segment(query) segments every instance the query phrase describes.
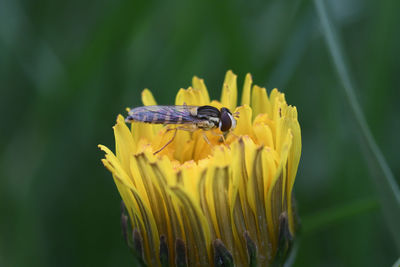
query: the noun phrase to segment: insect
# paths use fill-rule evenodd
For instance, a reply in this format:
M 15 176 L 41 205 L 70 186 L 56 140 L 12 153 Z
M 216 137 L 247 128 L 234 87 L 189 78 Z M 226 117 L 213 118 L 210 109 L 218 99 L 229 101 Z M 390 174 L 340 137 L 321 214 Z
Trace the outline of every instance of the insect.
M 175 132 L 174 135 L 170 141 L 160 149 L 153 154 L 157 154 L 159 152 L 172 142 L 176 135 L 177 130 L 195 131 L 199 129 L 206 130 L 210 130 L 218 128 L 224 133 L 234 129 L 236 126 L 236 120 L 229 109 L 223 107 L 220 110 L 214 107 L 206 105 L 202 106 L 189 106 L 185 105 L 167 106 L 161 106 L 157 105 L 155 106 L 149 106 L 137 107 L 129 110 L 129 114 L 124 121 L 129 122 L 140 122 L 156 124 L 174 124 L 179 126 L 175 128 Z M 205 135 L 203 135 L 204 139 L 209 143 Z

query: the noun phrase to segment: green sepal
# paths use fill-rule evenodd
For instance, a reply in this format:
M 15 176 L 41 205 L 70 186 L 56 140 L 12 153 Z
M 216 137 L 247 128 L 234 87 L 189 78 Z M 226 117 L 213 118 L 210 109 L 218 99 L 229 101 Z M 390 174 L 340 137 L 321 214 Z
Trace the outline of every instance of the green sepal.
M 220 239 L 216 239 L 213 243 L 214 251 L 214 265 L 217 267 L 233 267 L 234 265 L 233 257 L 232 255 L 227 249 L 223 243 Z

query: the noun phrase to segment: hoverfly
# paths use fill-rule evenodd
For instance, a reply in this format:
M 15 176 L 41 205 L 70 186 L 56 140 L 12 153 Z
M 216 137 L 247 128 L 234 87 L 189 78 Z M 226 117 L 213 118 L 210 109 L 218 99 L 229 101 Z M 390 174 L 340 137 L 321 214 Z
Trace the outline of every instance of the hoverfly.
M 224 133 L 226 133 L 230 130 L 233 130 L 236 126 L 236 120 L 228 108 L 223 107 L 220 110 L 214 107 L 206 105 L 202 106 L 189 106 L 185 105 L 167 106 L 156 105 L 154 106 L 149 106 L 137 107 L 129 110 L 129 114 L 124 121 L 129 122 L 140 122 L 156 124 L 170 124 L 181 125 L 177 127 L 176 126 L 174 135 L 170 141 L 160 149 L 153 154 L 157 154 L 159 152 L 172 142 L 176 135 L 177 130 L 195 131 L 199 129 L 206 130 L 210 130 L 218 128 Z M 210 145 L 205 135 L 203 136 Z

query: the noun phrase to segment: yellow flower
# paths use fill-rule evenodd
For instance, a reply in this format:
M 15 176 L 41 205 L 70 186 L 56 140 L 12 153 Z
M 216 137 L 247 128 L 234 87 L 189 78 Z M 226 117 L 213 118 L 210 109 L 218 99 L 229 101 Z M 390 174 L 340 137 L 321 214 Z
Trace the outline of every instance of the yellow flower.
M 265 89 L 252 84 L 252 77 L 248 73 L 245 79 L 242 93 L 241 106 L 237 107 L 237 90 L 236 75 L 228 70 L 222 89 L 221 102 L 211 101 L 203 80 L 195 76 L 189 89 L 181 89 L 176 96 L 175 105 L 211 105 L 218 108 L 225 107 L 239 114 L 236 128 L 226 136 L 225 143 L 221 138 L 219 130 L 190 132 L 179 130 L 172 142 L 157 154 L 152 154 L 172 139 L 174 133 L 162 125 L 134 122 L 129 130 L 122 116 L 118 116 L 114 131 L 116 143 L 115 154 L 105 146 L 99 145 L 105 153 L 104 165 L 112 174 L 129 216 L 131 234 L 128 240 L 140 258 L 150 266 L 159 266 L 166 262 L 173 266 L 217 266 L 221 264 L 241 266 L 269 265 L 276 260 L 282 260 L 289 248 L 296 229 L 292 192 L 301 152 L 301 137 L 296 108 L 287 105 L 284 95 L 274 88 L 268 96 Z M 143 105 L 157 105 L 150 91 L 146 89 L 142 93 Z M 203 137 L 203 133 L 207 135 L 208 143 Z

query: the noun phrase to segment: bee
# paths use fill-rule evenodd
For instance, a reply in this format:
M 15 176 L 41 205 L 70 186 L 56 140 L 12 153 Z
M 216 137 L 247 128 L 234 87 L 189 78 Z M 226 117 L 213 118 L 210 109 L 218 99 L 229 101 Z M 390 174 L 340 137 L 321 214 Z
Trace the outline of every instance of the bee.
M 206 105 L 202 106 L 190 106 L 184 105 L 166 106 L 156 105 L 154 106 L 149 106 L 137 107 L 129 110 L 129 114 L 124 121 L 129 122 L 140 122 L 156 124 L 173 125 L 180 125 L 175 128 L 175 134 L 170 141 L 160 149 L 153 154 L 157 154 L 159 152 L 172 142 L 176 135 L 177 130 L 195 131 L 201 129 L 205 131 L 218 128 L 225 134 L 236 127 L 236 120 L 229 109 L 224 107 L 220 109 L 220 110 L 214 107 Z M 210 145 L 205 135 L 203 136 Z

